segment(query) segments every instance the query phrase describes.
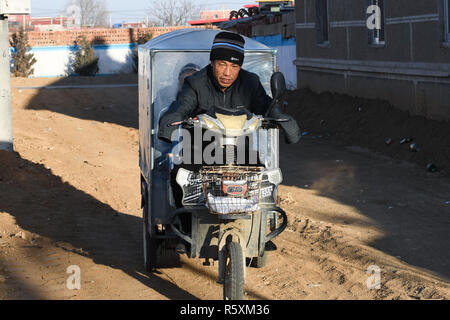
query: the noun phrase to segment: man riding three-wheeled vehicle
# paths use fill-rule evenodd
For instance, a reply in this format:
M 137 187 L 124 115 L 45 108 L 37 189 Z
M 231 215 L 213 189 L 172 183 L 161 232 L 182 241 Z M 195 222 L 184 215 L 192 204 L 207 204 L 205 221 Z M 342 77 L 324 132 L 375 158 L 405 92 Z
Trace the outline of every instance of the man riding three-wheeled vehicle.
M 279 163 L 279 129 L 283 130 L 287 143 L 297 143 L 301 135 L 296 120 L 281 111 L 285 84 L 282 74 L 276 72 L 276 52 L 257 42 L 234 33 L 197 29 L 176 31 L 156 38 L 139 48 L 139 116 L 141 187 L 143 215 L 144 257 L 145 267 L 149 271 L 157 266 L 159 257 L 167 250 L 175 250 L 192 258 L 218 261 L 219 269 L 218 281 L 223 284 L 224 299 L 243 299 L 246 264 L 262 268 L 267 263 L 267 251 L 277 247 L 270 241 L 282 232 L 287 224 L 286 214 L 277 204 L 277 188 L 282 179 Z M 273 99 L 265 93 L 270 86 Z

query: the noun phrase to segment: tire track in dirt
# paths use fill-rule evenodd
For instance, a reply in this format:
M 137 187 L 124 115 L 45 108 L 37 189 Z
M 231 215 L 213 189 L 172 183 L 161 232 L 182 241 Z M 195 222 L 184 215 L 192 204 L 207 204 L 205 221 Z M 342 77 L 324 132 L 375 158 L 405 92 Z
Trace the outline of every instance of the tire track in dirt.
M 317 271 L 319 266 L 321 276 L 334 286 L 340 287 L 341 294 L 334 297 L 339 299 L 448 299 L 450 291 L 450 286 L 438 278 L 430 276 L 410 267 L 383 256 L 378 252 L 347 240 L 342 233 L 329 226 L 322 227 L 320 222 L 313 221 L 306 217 L 301 218 L 297 217 L 288 227 L 288 234 L 283 239 L 283 244 L 288 243 L 281 251 L 291 256 L 301 264 L 312 264 L 312 270 Z M 367 274 L 367 266 L 378 265 L 382 269 L 381 278 L 381 290 L 367 290 L 366 281 L 371 274 Z M 294 225 L 300 221 L 304 221 L 300 228 Z M 292 212 L 288 210 L 288 214 L 292 217 Z M 309 250 L 309 254 L 304 253 Z

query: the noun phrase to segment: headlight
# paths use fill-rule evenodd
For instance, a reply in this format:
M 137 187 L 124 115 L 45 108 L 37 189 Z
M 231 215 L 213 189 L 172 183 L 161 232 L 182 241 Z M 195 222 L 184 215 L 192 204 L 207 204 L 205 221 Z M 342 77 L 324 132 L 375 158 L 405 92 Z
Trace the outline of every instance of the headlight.
M 237 144 L 237 140 L 236 137 L 223 137 L 220 139 L 220 143 L 222 146 L 229 145 L 235 146 Z

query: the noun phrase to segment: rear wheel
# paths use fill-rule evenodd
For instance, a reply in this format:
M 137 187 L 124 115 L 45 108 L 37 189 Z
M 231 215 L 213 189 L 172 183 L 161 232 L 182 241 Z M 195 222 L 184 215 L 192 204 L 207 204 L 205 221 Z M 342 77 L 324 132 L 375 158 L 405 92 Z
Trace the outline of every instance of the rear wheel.
M 158 243 L 156 239 L 150 235 L 148 215 L 148 203 L 149 202 L 145 201 L 143 212 L 143 232 L 144 266 L 145 270 L 149 272 L 156 268 L 157 264 L 157 257 Z
M 223 288 L 223 294 L 224 300 L 242 300 L 244 292 L 244 268 L 245 268 L 242 248 L 239 243 L 235 242 L 229 242 L 226 249 L 225 262 L 225 274 Z

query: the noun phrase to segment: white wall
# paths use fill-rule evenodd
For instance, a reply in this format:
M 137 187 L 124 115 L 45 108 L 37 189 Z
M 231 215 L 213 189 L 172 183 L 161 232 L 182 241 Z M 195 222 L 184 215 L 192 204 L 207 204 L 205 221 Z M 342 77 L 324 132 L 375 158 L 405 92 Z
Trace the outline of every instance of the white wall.
M 34 75 L 31 77 L 51 77 L 66 76 L 73 73 L 72 68 L 72 63 L 77 46 L 57 46 L 55 47 L 32 47 L 32 52 L 37 61 L 34 65 Z M 132 55 L 135 44 L 113 44 L 111 45 L 94 45 L 95 54 L 99 57 L 99 70 L 98 75 L 106 75 L 128 73 L 133 73 L 133 67 Z M 293 62 L 296 58 L 296 44 L 295 39 L 283 39 L 280 34 L 274 36 L 256 37 L 255 40 L 275 49 L 278 51 L 277 60 L 280 70 L 284 74 L 289 89 L 293 89 L 297 88 L 297 78 L 296 69 Z
M 66 76 L 73 73 L 72 65 L 77 46 L 57 46 L 55 47 L 32 47 L 30 52 L 34 54 L 36 61 L 34 65 L 34 73 L 32 77 L 51 77 Z M 99 70 L 98 75 L 105 75 L 127 73 L 133 73 L 133 66 L 132 55 L 135 44 L 115 44 L 113 45 L 93 45 L 95 53 L 99 58 Z

